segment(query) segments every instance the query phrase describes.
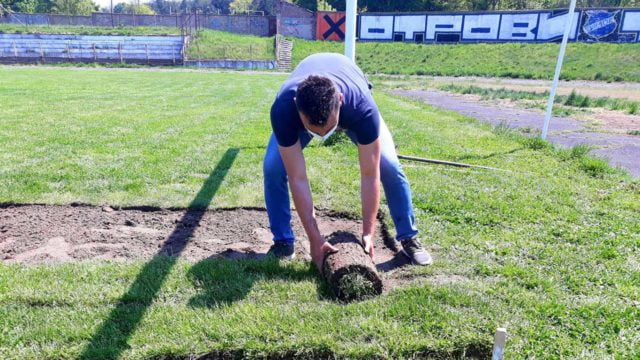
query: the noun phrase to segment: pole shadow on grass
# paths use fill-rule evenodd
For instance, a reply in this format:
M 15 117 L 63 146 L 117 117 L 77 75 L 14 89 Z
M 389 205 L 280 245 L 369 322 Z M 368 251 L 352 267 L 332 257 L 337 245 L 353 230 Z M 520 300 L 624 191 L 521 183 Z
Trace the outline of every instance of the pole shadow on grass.
M 108 359 L 118 358 L 123 351 L 129 347 L 128 340 L 139 324 L 147 310 L 151 306 L 164 282 L 204 216 L 208 207 L 238 155 L 240 149 L 230 148 L 225 153 L 188 207 L 184 214 L 153 259 L 145 264 L 128 290 L 118 301 L 116 308 L 112 310 L 108 317 L 99 327 L 79 357 L 81 359 L 93 359 L 97 358 Z

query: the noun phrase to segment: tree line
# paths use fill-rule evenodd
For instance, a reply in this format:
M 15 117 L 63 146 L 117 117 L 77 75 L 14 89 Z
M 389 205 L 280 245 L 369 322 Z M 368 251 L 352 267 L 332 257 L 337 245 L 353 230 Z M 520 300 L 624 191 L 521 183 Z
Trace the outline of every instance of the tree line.
M 99 6 L 91 0 L 0 0 L 0 16 L 4 12 L 12 11 L 26 13 L 46 13 L 69 14 L 89 14 L 92 12 L 99 10 Z
M 17 12 L 30 13 L 53 13 L 77 15 L 87 15 L 95 11 L 144 14 L 169 14 L 186 13 L 223 14 L 246 13 L 262 15 L 275 15 L 277 0 L 136 0 L 125 2 L 121 0 L 115 0 L 113 9 L 107 8 L 100 9 L 98 5 L 91 0 L 0 0 L 0 16 L 3 9 Z M 565 8 L 569 6 L 569 0 L 401 0 L 358 0 L 358 11 L 363 12 L 401 12 L 424 11 L 457 11 L 510 10 Z M 347 0 L 290 0 L 295 4 L 313 11 L 320 10 L 331 10 L 344 11 Z M 577 7 L 640 7 L 640 0 L 578 0 Z

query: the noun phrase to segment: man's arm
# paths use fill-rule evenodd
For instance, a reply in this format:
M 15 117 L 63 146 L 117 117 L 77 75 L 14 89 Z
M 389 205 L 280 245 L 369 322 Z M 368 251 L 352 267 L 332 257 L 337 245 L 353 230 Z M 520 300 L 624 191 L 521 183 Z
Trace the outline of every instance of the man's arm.
M 380 199 L 380 167 L 381 149 L 380 140 L 379 138 L 369 144 L 365 145 L 358 145 L 359 159 L 361 178 L 361 193 L 363 224 L 363 233 L 362 233 L 365 249 L 373 259 L 373 236 L 375 231 L 376 217 L 378 212 Z
M 287 147 L 279 146 L 279 152 L 284 163 L 295 206 L 309 240 L 312 259 L 320 270 L 323 262 L 325 253 L 337 250 L 325 241 L 319 230 L 315 216 L 311 192 L 306 172 L 305 160 L 303 155 L 301 146 L 298 140 L 294 145 Z

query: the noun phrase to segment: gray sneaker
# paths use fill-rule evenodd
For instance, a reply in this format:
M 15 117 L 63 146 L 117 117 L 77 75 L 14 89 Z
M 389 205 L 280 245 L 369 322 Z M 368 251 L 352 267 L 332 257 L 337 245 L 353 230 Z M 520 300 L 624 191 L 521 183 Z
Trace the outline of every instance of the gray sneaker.
M 420 265 L 430 265 L 432 262 L 432 258 L 428 251 L 426 251 L 416 236 L 412 238 L 408 239 L 401 242 L 402 246 L 402 252 L 410 259 L 413 264 Z
M 272 256 L 279 259 L 291 260 L 295 258 L 294 244 L 289 244 L 282 242 L 274 242 L 267 253 L 267 256 Z

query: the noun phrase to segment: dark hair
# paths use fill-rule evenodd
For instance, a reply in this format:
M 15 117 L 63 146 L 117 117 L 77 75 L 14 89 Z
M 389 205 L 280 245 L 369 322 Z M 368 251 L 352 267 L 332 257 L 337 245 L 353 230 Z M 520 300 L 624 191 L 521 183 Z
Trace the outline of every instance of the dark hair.
M 298 110 L 308 116 L 311 124 L 318 126 L 324 126 L 327 122 L 328 118 L 332 111 L 338 108 L 339 104 L 339 100 L 336 88 L 333 82 L 328 78 L 320 76 L 312 75 L 304 80 L 298 87 L 296 94 L 296 105 Z

